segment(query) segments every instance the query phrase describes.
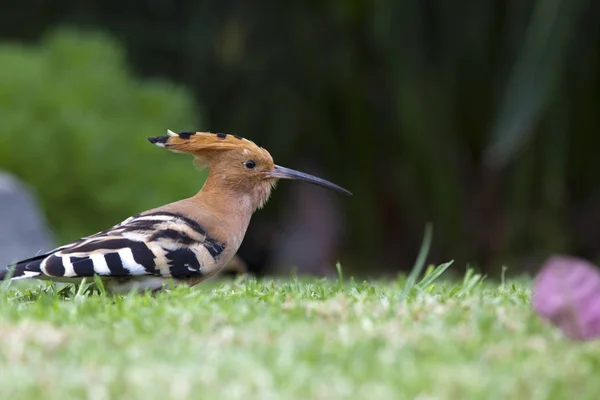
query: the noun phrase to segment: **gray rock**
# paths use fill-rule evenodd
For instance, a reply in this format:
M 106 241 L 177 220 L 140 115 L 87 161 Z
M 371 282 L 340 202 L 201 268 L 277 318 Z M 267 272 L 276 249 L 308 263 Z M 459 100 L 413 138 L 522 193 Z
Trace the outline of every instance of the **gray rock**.
M 50 250 L 53 246 L 52 234 L 35 199 L 30 190 L 13 176 L 0 171 L 0 269 L 16 261 Z

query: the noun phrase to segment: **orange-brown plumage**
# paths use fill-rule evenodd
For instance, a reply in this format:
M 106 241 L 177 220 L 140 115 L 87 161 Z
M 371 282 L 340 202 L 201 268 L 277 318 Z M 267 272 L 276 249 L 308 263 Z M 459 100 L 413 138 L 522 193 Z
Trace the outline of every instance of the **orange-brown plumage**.
M 168 135 L 148 139 L 151 143 L 178 153 L 186 153 L 194 156 L 196 165 L 202 165 L 210 169 L 202 189 L 194 196 L 138 214 L 107 230 L 73 242 L 37 257 L 19 262 L 10 270 L 0 271 L 0 279 L 12 272 L 12 279 L 30 278 L 68 280 L 97 275 L 106 280 L 108 289 L 114 291 L 137 289 L 160 290 L 170 278 L 177 284 L 181 283 L 193 285 L 217 273 L 233 258 L 242 242 L 253 213 L 265 205 L 278 179 L 294 179 L 306 181 L 349 194 L 345 189 L 319 178 L 276 165 L 268 151 L 239 136 L 201 132 L 182 132 L 178 134 L 168 131 Z
M 204 165 L 210 170 L 209 175 L 202 190 L 203 194 L 202 198 L 212 203 L 211 198 L 223 200 L 233 196 L 236 201 L 249 201 L 252 206 L 252 212 L 266 204 L 277 178 L 270 177 L 267 173 L 274 170 L 275 165 L 269 152 L 251 141 L 234 135 L 199 132 L 194 133 L 186 132 L 175 134 L 170 131 L 170 135 L 151 139 L 153 143 L 175 152 L 192 154 L 195 158 L 195 165 Z M 250 161 L 255 163 L 254 168 L 248 168 L 246 163 Z

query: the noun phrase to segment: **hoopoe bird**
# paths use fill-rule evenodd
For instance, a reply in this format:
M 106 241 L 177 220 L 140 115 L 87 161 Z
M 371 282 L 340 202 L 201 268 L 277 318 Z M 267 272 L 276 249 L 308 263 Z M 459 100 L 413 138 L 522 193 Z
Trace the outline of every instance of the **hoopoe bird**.
M 165 289 L 171 283 L 192 286 L 216 274 L 233 258 L 241 244 L 253 213 L 265 205 L 279 179 L 294 179 L 319 185 L 349 195 L 349 191 L 324 179 L 276 165 L 268 151 L 239 136 L 220 133 L 194 132 L 175 133 L 168 130 L 168 135 L 148 138 L 153 145 L 178 153 L 186 153 L 194 156 L 194 165 L 208 168 L 208 175 L 200 191 L 192 197 L 139 213 L 108 229 L 72 242 L 40 255 L 15 263 L 0 272 L 0 280 L 33 278 L 75 283 L 84 278 L 99 275 L 107 291 L 114 293 L 151 291 L 156 292 Z

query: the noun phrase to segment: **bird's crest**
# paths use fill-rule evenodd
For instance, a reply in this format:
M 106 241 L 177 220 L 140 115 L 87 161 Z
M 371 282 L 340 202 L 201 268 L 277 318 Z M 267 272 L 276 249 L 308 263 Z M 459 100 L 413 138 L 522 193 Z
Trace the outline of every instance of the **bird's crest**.
M 239 136 L 222 133 L 200 132 L 182 132 L 178 133 L 168 130 L 168 135 L 149 138 L 150 142 L 160 147 L 163 147 L 176 152 L 181 152 L 193 154 L 209 151 L 228 150 L 244 148 L 251 150 L 261 149 L 254 142 Z
M 268 151 L 251 141 L 240 136 L 223 133 L 199 132 L 182 132 L 176 133 L 170 130 L 166 130 L 168 135 L 148 138 L 149 141 L 157 146 L 170 150 L 177 153 L 187 153 L 196 156 L 196 165 L 201 166 L 212 156 L 217 156 L 224 151 L 235 150 L 239 153 L 258 156 L 262 159 L 269 160 L 272 164 L 272 159 Z

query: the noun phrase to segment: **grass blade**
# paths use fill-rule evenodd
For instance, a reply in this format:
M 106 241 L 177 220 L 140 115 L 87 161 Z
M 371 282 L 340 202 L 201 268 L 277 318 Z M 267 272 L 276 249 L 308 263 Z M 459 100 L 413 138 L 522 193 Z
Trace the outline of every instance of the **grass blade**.
M 438 266 L 429 274 L 424 277 L 416 286 L 420 291 L 424 290 L 432 284 L 436 280 L 453 264 L 454 260 L 449 261 L 449 262 L 442 264 Z
M 417 258 L 413 267 L 409 275 L 405 284 L 404 291 L 404 297 L 406 298 L 412 289 L 415 285 L 417 277 L 420 275 L 423 269 L 428 255 L 430 250 L 432 240 L 433 232 L 433 227 L 431 223 L 428 223 L 425 228 L 424 238 Z
M 106 297 L 106 290 L 104 286 L 103 282 L 99 275 L 94 275 L 94 281 L 99 292 L 101 297 Z
M 343 278 L 343 274 L 341 265 L 338 261 L 336 264 L 336 268 L 338 273 L 338 279 L 339 289 L 342 290 L 343 290 L 344 286 Z

